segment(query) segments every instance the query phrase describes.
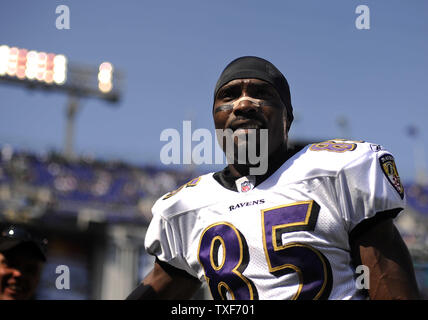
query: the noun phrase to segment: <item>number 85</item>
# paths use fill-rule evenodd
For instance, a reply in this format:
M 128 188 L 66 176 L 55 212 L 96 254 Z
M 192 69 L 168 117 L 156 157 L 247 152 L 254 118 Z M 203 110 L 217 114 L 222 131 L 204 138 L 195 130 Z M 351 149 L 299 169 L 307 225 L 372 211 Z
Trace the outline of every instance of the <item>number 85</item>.
M 309 200 L 261 210 L 263 246 L 269 272 L 277 277 L 293 272 L 298 273 L 299 287 L 292 299 L 326 299 L 330 295 L 332 278 L 330 264 L 326 257 L 318 250 L 306 244 L 295 242 L 282 244 L 282 235 L 289 232 L 314 230 L 318 217 L 320 207 L 315 201 Z M 214 299 L 226 299 L 228 293 L 232 299 L 246 300 L 258 299 L 257 289 L 253 282 L 242 274 L 247 267 L 250 259 L 248 247 L 245 238 L 237 228 L 228 222 L 218 222 L 206 227 L 201 236 L 198 251 L 198 259 L 204 269 L 206 279 L 212 295 Z M 222 260 L 218 261 L 220 247 L 223 249 Z

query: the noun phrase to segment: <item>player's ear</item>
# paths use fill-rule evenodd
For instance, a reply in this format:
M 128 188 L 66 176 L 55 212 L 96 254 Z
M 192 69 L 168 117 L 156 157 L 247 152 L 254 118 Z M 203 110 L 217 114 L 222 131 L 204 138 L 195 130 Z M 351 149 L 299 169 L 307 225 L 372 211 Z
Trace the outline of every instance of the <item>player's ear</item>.
M 288 132 L 290 128 L 290 126 L 287 115 L 286 109 L 284 108 L 282 115 L 284 131 L 284 138 L 287 139 L 288 137 Z

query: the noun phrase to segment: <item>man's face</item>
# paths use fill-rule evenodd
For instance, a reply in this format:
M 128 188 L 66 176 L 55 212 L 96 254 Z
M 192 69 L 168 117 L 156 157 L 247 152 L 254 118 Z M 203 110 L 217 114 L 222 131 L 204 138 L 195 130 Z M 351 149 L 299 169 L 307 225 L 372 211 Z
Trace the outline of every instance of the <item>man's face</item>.
M 32 298 L 37 288 L 43 266 L 43 262 L 29 250 L 25 248 L 17 248 L 0 254 L 0 300 L 26 300 Z
M 234 133 L 234 137 L 247 134 L 249 129 L 267 129 L 268 145 L 268 156 L 275 151 L 282 145 L 286 144 L 287 139 L 286 120 L 286 109 L 278 93 L 274 87 L 265 81 L 257 79 L 237 79 L 229 82 L 219 89 L 215 98 L 213 109 L 213 113 L 215 128 L 220 130 L 231 129 Z

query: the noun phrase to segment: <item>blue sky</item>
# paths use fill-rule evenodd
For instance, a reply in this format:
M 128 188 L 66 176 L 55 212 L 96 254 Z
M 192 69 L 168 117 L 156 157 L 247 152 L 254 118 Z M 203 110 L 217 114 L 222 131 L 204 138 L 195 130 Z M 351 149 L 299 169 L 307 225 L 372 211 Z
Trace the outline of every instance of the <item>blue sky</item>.
M 0 44 L 63 54 L 67 56 L 70 62 L 97 65 L 103 61 L 110 61 L 126 75 L 122 101 L 115 106 L 95 99 L 83 100 L 76 127 L 75 147 L 79 154 L 91 153 L 101 159 L 120 159 L 136 164 L 160 164 L 160 151 L 165 142 L 160 141 L 160 133 L 167 128 L 181 129 L 184 120 L 192 120 L 192 129 L 203 128 L 214 129 L 211 114 L 213 88 L 220 73 L 227 63 L 241 55 L 257 55 L 272 61 L 286 76 L 290 84 L 296 120 L 290 132 L 291 139 L 305 139 L 315 141 L 347 135 L 352 138 L 376 142 L 383 145 L 394 154 L 403 180 L 414 179 L 414 149 L 417 144 L 425 148 L 425 165 L 428 161 L 428 130 L 426 124 L 428 117 L 428 40 L 428 2 L 424 0 L 406 0 L 348 1 L 339 0 L 227 1 L 45 1 L 9 1 L 0 3 Z M 21 87 L 6 86 L 0 83 L 0 143 L 41 152 L 51 149 L 62 150 L 64 137 L 66 95 L 41 91 L 29 91 Z M 59 30 L 55 28 L 56 8 L 60 3 L 70 7 L 70 30 Z M 355 8 L 362 3 L 370 8 L 370 30 L 357 30 Z M 410 124 L 419 129 L 417 139 L 411 139 L 405 132 Z M 349 128 L 345 132 L 336 121 L 341 117 L 347 120 Z

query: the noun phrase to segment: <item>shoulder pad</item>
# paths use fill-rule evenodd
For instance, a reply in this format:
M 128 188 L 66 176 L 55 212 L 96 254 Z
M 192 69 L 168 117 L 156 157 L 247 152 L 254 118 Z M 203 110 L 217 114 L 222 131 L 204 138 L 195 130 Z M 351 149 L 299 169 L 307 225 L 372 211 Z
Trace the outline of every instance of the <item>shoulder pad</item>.
M 299 163 L 300 170 L 306 171 L 308 175 L 335 175 L 342 169 L 355 162 L 355 164 L 367 161 L 371 161 L 376 158 L 375 154 L 388 152 L 380 145 L 363 141 L 357 141 L 341 139 L 334 139 L 308 145 L 302 151 L 295 155 L 296 164 Z
M 212 173 L 210 173 L 193 179 L 173 191 L 166 194 L 157 200 L 152 209 L 153 215 L 158 214 L 167 219 L 173 216 L 203 207 L 213 202 L 213 198 L 209 196 L 210 194 L 209 190 Z

